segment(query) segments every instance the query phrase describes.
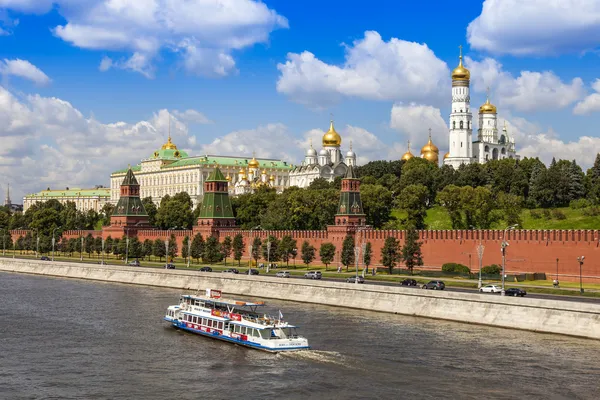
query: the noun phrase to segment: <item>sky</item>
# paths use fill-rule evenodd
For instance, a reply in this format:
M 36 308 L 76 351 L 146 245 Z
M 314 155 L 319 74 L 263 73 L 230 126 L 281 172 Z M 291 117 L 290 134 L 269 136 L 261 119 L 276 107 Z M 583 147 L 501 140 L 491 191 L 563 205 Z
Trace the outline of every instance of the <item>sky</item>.
M 276 158 L 299 164 L 311 139 L 317 148 L 333 117 L 345 153 L 352 142 L 359 164 L 378 159 L 400 159 L 409 141 L 414 154 L 426 143 L 429 127 L 435 143 L 444 154 L 448 147 L 448 124 L 451 96 L 451 71 L 457 66 L 460 44 L 471 75 L 471 102 L 473 110 L 485 102 L 487 87 L 500 119 L 514 138 L 520 156 L 538 157 L 547 163 L 553 158 L 575 159 L 584 169 L 590 167 L 600 149 L 598 126 L 600 119 L 600 2 L 593 0 L 497 0 L 450 2 L 428 2 L 371 0 L 367 3 L 341 1 L 231 0 L 0 0 L 0 200 L 10 182 L 12 202 L 21 203 L 23 195 L 49 188 L 108 186 L 110 173 L 149 156 L 167 140 L 170 119 L 173 141 L 191 155 L 211 154 Z

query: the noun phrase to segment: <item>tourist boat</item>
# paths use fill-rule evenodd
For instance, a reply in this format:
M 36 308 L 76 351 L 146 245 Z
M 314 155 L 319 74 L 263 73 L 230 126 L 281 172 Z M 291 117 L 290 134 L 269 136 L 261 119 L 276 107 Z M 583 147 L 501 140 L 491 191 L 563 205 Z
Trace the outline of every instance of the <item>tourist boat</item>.
M 170 323 L 176 328 L 209 337 L 257 349 L 273 352 L 305 350 L 309 348 L 307 339 L 298 335 L 296 331 L 296 327 L 283 320 L 281 310 L 277 317 L 269 316 L 258 312 L 259 308 L 264 307 L 264 302 L 256 302 L 240 301 L 222 298 L 222 292 L 217 290 L 206 289 L 206 295 L 181 295 L 180 304 L 169 306 L 164 319 Z

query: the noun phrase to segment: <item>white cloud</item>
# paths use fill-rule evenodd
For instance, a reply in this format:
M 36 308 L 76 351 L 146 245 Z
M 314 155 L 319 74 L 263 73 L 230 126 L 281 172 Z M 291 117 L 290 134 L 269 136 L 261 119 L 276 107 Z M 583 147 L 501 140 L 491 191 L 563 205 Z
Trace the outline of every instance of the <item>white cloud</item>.
M 234 52 L 260 43 L 268 42 L 270 33 L 276 29 L 288 27 L 287 19 L 257 0 L 91 0 L 83 4 L 75 0 L 0 0 L 0 7 L 22 12 L 42 14 L 49 11 L 54 4 L 67 23 L 54 27 L 55 35 L 77 47 L 96 50 L 112 51 L 127 54 L 119 61 L 102 61 L 101 71 L 113 67 L 135 71 L 152 78 L 155 69 L 154 62 L 162 50 L 169 50 L 181 55 L 181 64 L 187 72 L 205 76 L 225 76 L 235 71 Z
M 184 111 L 173 110 L 172 113 L 177 118 L 182 121 L 187 122 L 191 122 L 201 124 L 210 124 L 214 122 L 209 119 L 202 113 L 196 110 L 189 109 Z
M 428 129 L 431 128 L 432 140 L 440 149 L 446 149 L 448 144 L 448 135 L 449 129 L 442 117 L 439 109 L 431 106 L 412 103 L 407 105 L 401 104 L 395 104 L 391 109 L 390 127 L 400 132 L 403 136 L 403 143 L 407 140 L 411 140 L 411 150 L 415 155 L 419 152 L 421 147 L 427 143 L 429 134 Z
M 510 73 L 504 70 L 501 63 L 491 58 L 486 58 L 480 61 L 475 61 L 467 56 L 465 65 L 471 70 L 471 81 L 476 92 L 484 92 L 486 87 L 490 87 L 492 92 L 492 102 L 498 106 L 505 107 L 525 112 L 556 110 L 569 106 L 584 96 L 585 92 L 583 81 L 579 78 L 574 78 L 570 83 L 564 82 L 551 71 L 538 72 L 526 71 L 521 71 L 520 75 L 516 78 Z
M 51 79 L 42 71 L 28 61 L 19 59 L 10 60 L 6 59 L 0 62 L 0 75 L 9 76 L 15 76 L 30 80 L 39 85 L 45 85 L 51 82 Z
M 467 38 L 472 48 L 499 54 L 528 55 L 543 55 L 585 51 L 597 48 L 600 44 L 600 2 L 593 0 L 486 0 L 483 4 L 482 13 L 470 23 L 467 29 Z
M 104 56 L 101 61 L 100 65 L 99 66 L 99 70 L 102 72 L 104 72 L 110 69 L 113 65 L 113 61 L 110 57 Z
M 445 98 L 449 88 L 449 70 L 445 62 L 441 61 L 427 45 L 393 38 L 385 42 L 376 31 L 366 31 L 363 39 L 356 40 L 349 46 L 345 46 L 347 60 L 340 66 L 328 64 L 320 60 L 312 52 L 288 53 L 286 62 L 278 64 L 280 74 L 277 84 L 278 92 L 285 94 L 294 101 L 314 106 L 325 106 L 335 102 L 344 97 L 352 97 L 373 100 L 427 101 L 440 101 Z
M 600 79 L 596 79 L 592 86 L 596 93 L 588 95 L 585 99 L 578 103 L 576 105 L 573 111 L 575 115 L 583 115 L 591 113 L 600 111 Z

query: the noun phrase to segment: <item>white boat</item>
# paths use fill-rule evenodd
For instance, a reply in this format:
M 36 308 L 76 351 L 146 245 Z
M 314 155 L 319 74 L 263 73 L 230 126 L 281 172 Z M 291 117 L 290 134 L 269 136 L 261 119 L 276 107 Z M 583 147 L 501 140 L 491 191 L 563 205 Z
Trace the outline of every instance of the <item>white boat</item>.
M 296 327 L 283 320 L 281 311 L 277 317 L 270 316 L 258 312 L 259 308 L 264 307 L 264 302 L 248 302 L 222 298 L 222 292 L 217 290 L 207 289 L 205 295 L 181 295 L 180 304 L 169 306 L 164 319 L 170 323 L 176 328 L 213 338 L 253 348 L 271 352 L 306 350 L 310 348 L 307 339 L 297 334 Z

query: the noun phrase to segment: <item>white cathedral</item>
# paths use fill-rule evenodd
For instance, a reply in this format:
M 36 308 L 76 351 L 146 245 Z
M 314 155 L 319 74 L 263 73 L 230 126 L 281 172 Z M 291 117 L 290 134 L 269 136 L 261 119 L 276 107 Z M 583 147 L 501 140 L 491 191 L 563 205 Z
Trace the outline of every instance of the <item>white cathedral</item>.
M 323 178 L 331 182 L 338 176 L 345 176 L 347 170 L 349 166 L 356 167 L 356 155 L 353 151 L 351 142 L 349 150 L 344 158 L 340 149 L 342 138 L 335 130 L 333 121 L 331 121 L 329 130 L 324 135 L 322 139 L 322 148 L 318 153 L 313 147 L 311 142 L 309 149 L 306 151 L 305 158 L 301 165 L 296 166 L 289 172 L 289 185 L 304 188 L 308 187 L 316 178 Z
M 509 137 L 505 123 L 500 136 L 498 131 L 497 108 L 489 101 L 489 92 L 487 100 L 479 109 L 478 137 L 476 141 L 472 141 L 472 116 L 470 108 L 470 72 L 463 65 L 461 48 L 459 64 L 452 72 L 452 107 L 449 126 L 449 151 L 444 157 L 444 164 L 450 165 L 456 169 L 462 164 L 476 163 L 484 163 L 488 161 L 507 158 L 520 159 L 515 150 L 515 142 L 513 137 Z

